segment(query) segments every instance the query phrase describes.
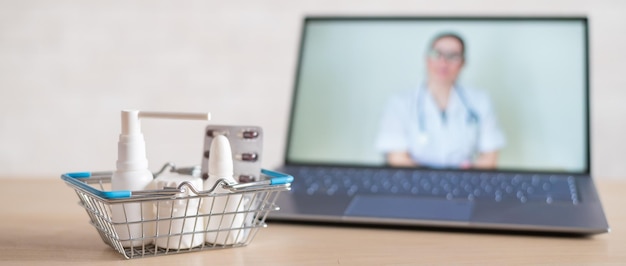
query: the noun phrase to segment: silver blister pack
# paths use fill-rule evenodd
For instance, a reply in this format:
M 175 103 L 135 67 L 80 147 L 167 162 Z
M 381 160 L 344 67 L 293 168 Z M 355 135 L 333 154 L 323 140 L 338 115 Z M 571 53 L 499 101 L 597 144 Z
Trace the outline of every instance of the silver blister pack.
M 215 125 L 208 125 L 205 130 L 204 148 L 201 169 L 202 177 L 205 181 L 208 177 L 209 165 L 208 160 L 210 156 L 210 149 L 213 138 L 219 134 L 226 136 L 230 144 L 232 153 L 234 178 L 241 183 L 245 183 L 258 180 L 261 172 L 262 146 L 263 136 L 261 127 L 255 126 L 237 126 Z

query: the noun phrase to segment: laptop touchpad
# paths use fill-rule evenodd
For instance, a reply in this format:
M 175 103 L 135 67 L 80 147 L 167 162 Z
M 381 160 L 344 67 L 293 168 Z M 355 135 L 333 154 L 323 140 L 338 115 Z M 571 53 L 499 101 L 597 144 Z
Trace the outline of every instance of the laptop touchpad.
M 442 199 L 417 198 L 407 197 L 373 196 L 360 195 L 355 196 L 345 211 L 345 215 L 352 216 L 358 216 L 382 218 L 392 218 L 442 220 L 467 221 L 470 219 L 474 203 L 470 201 L 458 201 Z

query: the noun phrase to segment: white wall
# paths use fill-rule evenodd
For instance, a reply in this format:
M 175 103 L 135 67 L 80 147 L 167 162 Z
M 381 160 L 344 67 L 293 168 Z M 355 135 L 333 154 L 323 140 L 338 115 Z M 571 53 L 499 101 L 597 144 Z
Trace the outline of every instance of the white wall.
M 626 77 L 623 73 L 626 42 L 626 1 L 517 0 L 513 1 L 358 1 L 295 1 L 291 0 L 273 1 L 50 1 L 2 0 L 0 4 L 0 177 L 40 177 L 57 178 L 61 172 L 114 169 L 120 109 L 132 108 L 146 110 L 211 111 L 216 124 L 255 124 L 265 129 L 265 167 L 277 166 L 282 159 L 302 15 L 309 14 L 417 15 L 510 15 L 588 15 L 590 19 L 591 53 L 592 134 L 593 172 L 598 177 L 626 178 L 626 164 L 622 163 L 626 149 L 626 107 L 622 102 L 626 97 Z M 153 169 L 169 159 L 182 165 L 198 163 L 201 155 L 203 123 L 194 121 L 146 121 L 142 124 L 148 147 L 148 158 Z

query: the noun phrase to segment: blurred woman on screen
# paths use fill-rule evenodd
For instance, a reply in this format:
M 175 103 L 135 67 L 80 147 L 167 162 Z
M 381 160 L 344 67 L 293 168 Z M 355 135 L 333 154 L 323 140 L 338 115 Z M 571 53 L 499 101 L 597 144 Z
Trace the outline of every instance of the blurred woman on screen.
M 432 41 L 426 58 L 427 72 L 427 81 L 419 87 L 392 97 L 386 108 L 381 121 L 377 142 L 377 148 L 385 153 L 386 162 L 391 166 L 406 167 L 414 167 L 421 166 L 439 168 L 480 168 L 484 169 L 495 168 L 497 164 L 498 151 L 505 146 L 505 138 L 498 124 L 490 99 L 486 93 L 457 84 L 457 79 L 465 63 L 465 43 L 459 35 L 451 33 L 437 35 Z

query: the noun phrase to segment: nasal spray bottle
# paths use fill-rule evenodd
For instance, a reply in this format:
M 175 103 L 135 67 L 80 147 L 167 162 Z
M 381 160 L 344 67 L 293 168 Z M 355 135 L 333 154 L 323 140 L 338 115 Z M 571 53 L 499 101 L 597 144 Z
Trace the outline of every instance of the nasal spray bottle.
M 145 142 L 143 135 L 140 128 L 139 118 L 181 119 L 210 120 L 210 114 L 174 113 L 146 112 L 134 110 L 123 110 L 121 113 L 122 131 L 119 137 L 117 167 L 111 178 L 111 182 L 112 190 L 127 190 L 134 191 L 145 190 L 153 180 L 153 175 L 148 169 L 148 162 L 146 157 Z M 147 223 L 141 222 L 155 219 L 151 204 L 143 203 L 120 203 L 112 205 L 112 220 L 115 225 L 115 229 L 124 247 L 138 246 L 150 244 L 150 237 L 156 235 L 152 223 Z
M 242 243 L 246 236 L 246 232 L 244 229 L 245 216 L 244 212 L 245 208 L 244 198 L 241 194 L 229 195 L 230 191 L 222 187 L 222 183 L 217 183 L 222 180 L 229 184 L 236 184 L 233 174 L 233 156 L 228 138 L 223 135 L 216 135 L 213 140 L 210 149 L 208 178 L 204 183 L 204 189 L 208 190 L 216 186 L 213 192 L 221 195 L 204 199 L 202 205 L 202 212 L 207 215 L 206 222 L 207 231 L 205 236 L 206 242 L 217 245 L 230 245 Z

